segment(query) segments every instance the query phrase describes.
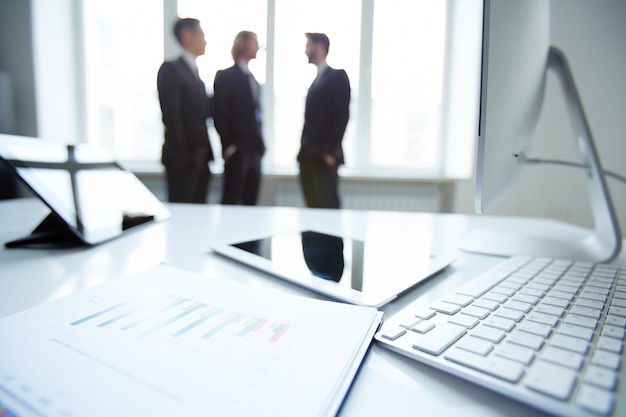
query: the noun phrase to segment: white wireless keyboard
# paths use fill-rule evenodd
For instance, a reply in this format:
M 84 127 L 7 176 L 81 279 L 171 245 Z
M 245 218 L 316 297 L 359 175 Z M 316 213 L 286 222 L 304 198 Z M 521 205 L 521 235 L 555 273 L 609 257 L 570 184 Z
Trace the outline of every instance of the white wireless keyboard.
M 412 305 L 387 320 L 375 337 L 382 346 L 555 415 L 568 416 L 626 416 L 626 377 L 623 364 L 626 321 L 626 271 L 605 265 L 541 258 L 513 257 L 492 270 L 476 278 L 429 306 Z

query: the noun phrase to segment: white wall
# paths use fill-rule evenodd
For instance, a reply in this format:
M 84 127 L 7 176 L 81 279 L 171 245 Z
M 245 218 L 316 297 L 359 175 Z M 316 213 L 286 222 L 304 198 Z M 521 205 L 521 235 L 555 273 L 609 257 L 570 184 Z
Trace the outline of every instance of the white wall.
M 570 64 L 604 168 L 626 177 L 626 49 L 626 0 L 552 0 L 552 23 L 551 34 L 552 44 L 564 51 Z M 593 226 L 582 171 L 559 167 L 535 166 L 526 169 L 508 195 L 490 214 L 499 214 L 548 217 L 586 226 Z M 560 89 L 554 76 L 549 76 L 545 102 L 536 138 L 530 156 L 536 158 L 561 159 L 578 162 L 573 133 Z M 457 213 L 473 213 L 473 194 L 474 188 L 473 179 L 459 183 L 455 201 Z M 622 230 L 626 230 L 626 184 L 609 179 L 609 184 Z
M 78 64 L 81 54 L 80 50 L 79 23 L 78 17 L 80 13 L 77 0 L 31 0 L 32 10 L 32 19 L 33 53 L 37 115 L 37 135 L 42 138 L 74 143 L 81 140 L 84 133 L 84 119 L 82 89 L 82 73 Z

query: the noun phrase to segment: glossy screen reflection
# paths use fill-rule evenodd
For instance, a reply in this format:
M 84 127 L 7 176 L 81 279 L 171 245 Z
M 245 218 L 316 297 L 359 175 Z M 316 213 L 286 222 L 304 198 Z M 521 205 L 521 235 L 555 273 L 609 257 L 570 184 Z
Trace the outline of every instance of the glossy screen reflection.
M 271 262 L 273 271 L 292 277 L 314 277 L 334 282 L 360 292 L 375 291 L 379 288 L 405 287 L 428 269 L 431 256 L 428 250 L 418 249 L 409 245 L 372 243 L 350 238 L 336 236 L 309 230 L 298 233 L 272 236 L 266 238 L 233 244 L 234 247 L 259 256 Z

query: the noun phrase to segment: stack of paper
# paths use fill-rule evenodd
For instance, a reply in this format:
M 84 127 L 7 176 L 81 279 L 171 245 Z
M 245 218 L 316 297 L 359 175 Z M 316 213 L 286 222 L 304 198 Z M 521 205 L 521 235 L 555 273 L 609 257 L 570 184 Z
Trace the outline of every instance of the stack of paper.
M 101 416 L 124 415 L 139 416 L 204 415 L 281 416 L 332 415 L 337 412 L 369 346 L 383 314 L 375 309 L 299 297 L 161 266 L 42 305 L 0 320 L 0 409 L 27 411 L 37 415 L 56 416 Z

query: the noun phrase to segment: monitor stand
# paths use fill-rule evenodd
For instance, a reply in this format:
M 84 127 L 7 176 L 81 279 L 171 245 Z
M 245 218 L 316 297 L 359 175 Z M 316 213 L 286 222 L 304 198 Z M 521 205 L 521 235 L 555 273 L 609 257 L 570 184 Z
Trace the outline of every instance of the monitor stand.
M 87 245 L 78 236 L 71 231 L 63 220 L 54 212 L 50 212 L 38 226 L 33 230 L 29 236 L 9 242 L 5 243 L 5 248 L 21 248 L 44 249 L 56 249 L 67 248 Z
M 525 255 L 570 259 L 594 262 L 611 262 L 620 254 L 622 243 L 622 236 L 612 200 L 606 182 L 604 172 L 599 159 L 581 101 L 576 88 L 570 68 L 564 55 L 558 48 L 550 47 L 548 59 L 548 69 L 553 70 L 560 82 L 577 139 L 577 146 L 582 165 L 586 171 L 586 181 L 595 228 L 586 236 L 574 241 L 528 235 L 524 236 L 515 234 L 486 230 L 478 230 L 470 232 L 461 244 L 460 248 L 465 251 L 506 256 Z M 530 160 L 520 154 L 519 163 L 535 164 L 543 162 Z

